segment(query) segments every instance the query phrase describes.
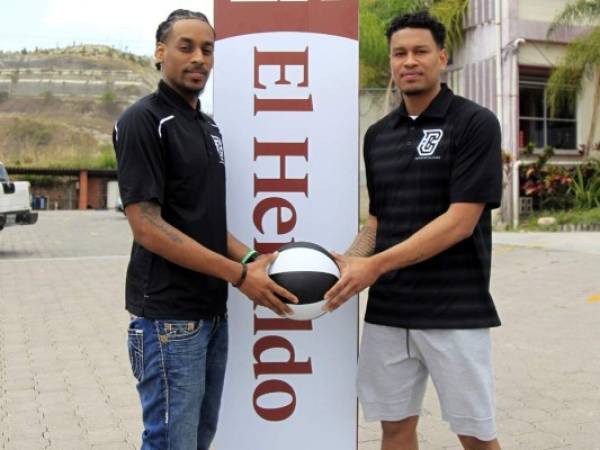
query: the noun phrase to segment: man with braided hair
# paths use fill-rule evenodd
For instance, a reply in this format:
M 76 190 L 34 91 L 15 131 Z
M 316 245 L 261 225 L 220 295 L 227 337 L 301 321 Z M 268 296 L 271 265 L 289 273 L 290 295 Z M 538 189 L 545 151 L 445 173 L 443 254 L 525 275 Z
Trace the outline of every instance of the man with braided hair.
M 336 256 L 343 272 L 340 281 L 326 294 L 328 310 L 335 309 L 352 296 L 370 286 L 358 368 L 358 392 L 366 419 L 380 421 L 383 429 L 382 450 L 416 450 L 418 446 L 416 430 L 428 376 L 432 378 L 441 404 L 442 414 L 466 450 L 500 450 L 496 435 L 493 377 L 489 328 L 501 325 L 489 289 L 491 253 L 491 210 L 500 205 L 502 176 L 499 123 L 492 112 L 466 99 L 455 95 L 439 80 L 448 58 L 444 48 L 445 28 L 425 12 L 396 17 L 387 31 L 392 77 L 403 98 L 400 107 L 370 127 L 365 136 L 364 152 L 369 200 L 369 218 L 346 256 Z
M 134 239 L 126 280 L 126 308 L 132 316 L 128 331 L 128 345 L 130 360 L 142 406 L 144 426 L 142 450 L 208 450 L 216 430 L 224 377 L 228 345 L 226 304 L 227 282 L 231 283 L 257 304 L 265 306 L 282 315 L 292 312 L 277 296 L 296 302 L 296 298 L 269 278 L 265 268 L 277 255 L 259 256 L 227 231 L 225 203 L 225 169 L 222 137 L 216 123 L 201 111 L 198 97 L 204 88 L 213 66 L 214 31 L 204 14 L 185 10 L 175 10 L 157 27 L 155 56 L 157 69 L 161 70 L 161 80 L 156 92 L 140 100 L 125 111 L 116 123 L 113 134 L 113 142 L 117 156 L 120 193 Z

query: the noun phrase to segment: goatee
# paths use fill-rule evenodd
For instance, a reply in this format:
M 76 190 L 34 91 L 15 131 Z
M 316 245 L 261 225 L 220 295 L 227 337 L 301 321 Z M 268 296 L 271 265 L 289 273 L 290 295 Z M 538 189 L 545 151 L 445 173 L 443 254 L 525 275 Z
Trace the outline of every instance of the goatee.
M 417 89 L 413 89 L 405 90 L 401 91 L 402 95 L 405 96 L 409 97 L 412 96 L 420 95 L 425 91 L 424 89 L 416 88 Z

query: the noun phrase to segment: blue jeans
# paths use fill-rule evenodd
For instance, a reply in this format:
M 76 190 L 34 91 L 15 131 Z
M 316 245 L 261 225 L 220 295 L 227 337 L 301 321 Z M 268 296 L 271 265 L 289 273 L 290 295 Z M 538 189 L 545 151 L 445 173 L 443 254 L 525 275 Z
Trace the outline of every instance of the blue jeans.
M 142 435 L 142 450 L 208 450 L 216 431 L 228 350 L 228 328 L 226 318 L 217 318 L 199 321 L 155 320 L 135 318 L 131 321 L 128 332 L 128 348 L 132 370 L 136 379 L 143 412 L 144 431 Z

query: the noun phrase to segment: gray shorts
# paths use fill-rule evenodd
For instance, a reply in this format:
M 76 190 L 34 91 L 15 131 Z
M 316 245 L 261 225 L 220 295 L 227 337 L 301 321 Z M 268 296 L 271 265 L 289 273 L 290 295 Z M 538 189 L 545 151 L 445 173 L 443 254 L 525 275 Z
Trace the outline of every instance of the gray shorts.
M 496 438 L 494 383 L 489 329 L 441 330 L 411 330 L 365 323 L 363 333 L 358 368 L 358 394 L 367 421 L 399 421 L 412 416 L 420 415 L 428 375 L 430 375 L 437 392 L 441 407 L 443 419 L 448 422 L 456 434 L 475 437 L 486 442 Z

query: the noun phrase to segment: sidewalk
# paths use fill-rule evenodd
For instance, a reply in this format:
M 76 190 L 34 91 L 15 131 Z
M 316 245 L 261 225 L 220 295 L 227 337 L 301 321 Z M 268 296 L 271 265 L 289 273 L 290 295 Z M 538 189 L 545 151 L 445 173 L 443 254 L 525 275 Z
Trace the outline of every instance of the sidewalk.
M 131 450 L 139 447 L 141 428 L 140 412 L 125 346 L 125 329 L 128 319 L 123 309 L 124 277 L 131 237 L 125 218 L 114 212 L 72 212 L 44 212 L 35 226 L 7 228 L 0 233 L 0 450 Z M 600 293 L 600 233 L 503 233 L 495 234 L 492 289 L 504 326 L 493 330 L 496 368 L 499 436 L 504 449 L 529 450 L 600 450 L 600 301 L 587 300 Z M 459 449 L 457 441 L 441 418 L 434 391 L 430 385 L 420 426 L 420 450 Z M 361 422 L 359 430 L 359 450 L 379 450 L 379 425 Z

